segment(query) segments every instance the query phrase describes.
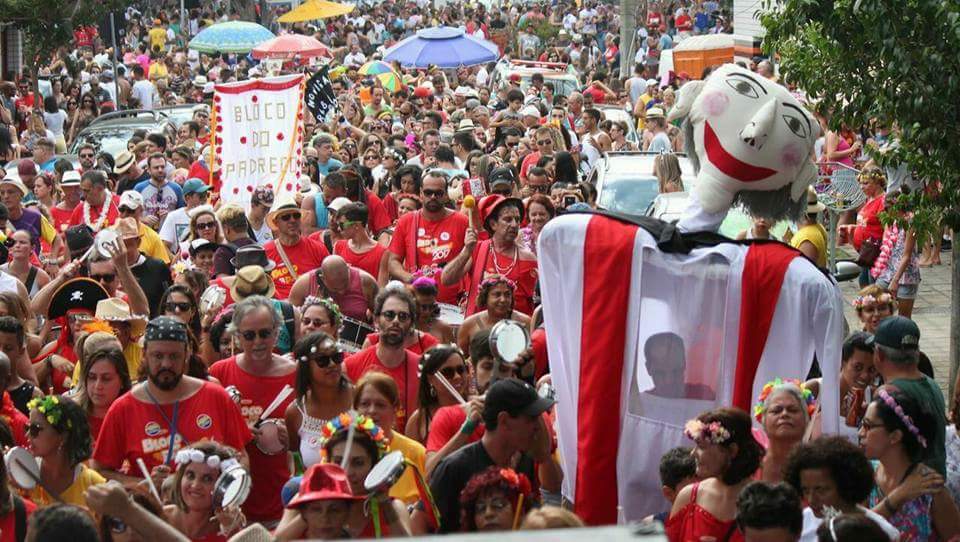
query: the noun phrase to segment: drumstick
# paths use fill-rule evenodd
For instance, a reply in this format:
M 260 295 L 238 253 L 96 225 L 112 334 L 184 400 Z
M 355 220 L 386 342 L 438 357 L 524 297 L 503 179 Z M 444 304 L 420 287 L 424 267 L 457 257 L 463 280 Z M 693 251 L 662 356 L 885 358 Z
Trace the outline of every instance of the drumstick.
M 461 405 L 467 403 L 464 399 L 456 389 L 449 382 L 439 371 L 433 375 Z
M 476 203 L 475 197 L 471 195 L 466 195 L 463 200 L 463 207 L 467 209 L 468 225 L 471 230 L 475 230 L 474 221 L 474 216 L 473 209 Z
M 151 492 L 156 498 L 158 502 L 163 502 L 155 485 L 152 479 L 143 459 L 138 457 L 136 460 L 136 462 L 142 474 L 148 483 L 149 488 Z
M 357 411 L 352 410 L 347 413 L 351 417 L 351 422 L 349 428 L 343 457 L 340 466 L 346 472 L 355 435 L 355 431 L 357 422 Z
M 279 407 L 279 405 L 295 390 L 287 383 L 282 390 L 278 394 L 273 401 L 262 413 L 259 418 L 260 421 L 267 419 L 271 413 Z
M 49 494 L 52 498 L 58 502 L 63 502 L 60 496 L 45 485 L 37 475 L 31 470 L 25 466 L 19 458 L 13 458 L 14 463 L 19 467 L 40 487 Z
M 512 530 L 517 530 L 518 528 L 521 514 L 523 501 L 524 500 L 524 496 L 522 492 L 518 496 L 518 500 L 516 509 L 514 517 Z

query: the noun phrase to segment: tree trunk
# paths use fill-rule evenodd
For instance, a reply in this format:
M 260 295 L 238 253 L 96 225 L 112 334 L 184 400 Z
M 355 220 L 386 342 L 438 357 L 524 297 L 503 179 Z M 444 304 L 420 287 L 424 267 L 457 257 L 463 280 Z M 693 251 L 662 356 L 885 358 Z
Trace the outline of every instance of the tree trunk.
M 954 229 L 951 244 L 951 286 L 950 341 L 950 366 L 948 386 L 950 402 L 954 396 L 957 381 L 958 367 L 960 367 L 960 238 Z
M 636 36 L 636 31 L 637 11 L 639 0 L 620 0 L 621 27 L 620 28 L 620 71 L 619 78 L 625 79 L 631 76 L 632 68 L 634 64 L 633 59 L 635 52 L 634 43 Z

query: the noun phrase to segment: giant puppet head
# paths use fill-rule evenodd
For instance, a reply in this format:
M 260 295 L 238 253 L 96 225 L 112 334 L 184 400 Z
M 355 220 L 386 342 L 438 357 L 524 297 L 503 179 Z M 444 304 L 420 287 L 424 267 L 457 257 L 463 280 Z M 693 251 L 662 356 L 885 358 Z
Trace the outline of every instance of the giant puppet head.
M 693 192 L 694 200 L 706 213 L 722 217 L 735 202 L 743 205 L 748 213 L 773 219 L 796 218 L 806 203 L 806 188 L 815 181 L 817 172 L 811 157 L 815 142 L 821 133 L 818 122 L 786 88 L 734 64 L 726 64 L 714 71 L 704 81 L 692 81 L 681 87 L 676 105 L 670 113 L 670 120 L 685 118 L 684 129 L 688 152 L 698 172 Z

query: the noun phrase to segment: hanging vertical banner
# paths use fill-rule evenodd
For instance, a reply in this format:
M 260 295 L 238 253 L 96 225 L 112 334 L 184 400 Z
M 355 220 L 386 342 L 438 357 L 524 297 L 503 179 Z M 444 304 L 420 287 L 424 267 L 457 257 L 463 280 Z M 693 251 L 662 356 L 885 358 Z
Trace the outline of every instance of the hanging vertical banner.
M 256 187 L 270 185 L 278 198 L 291 195 L 300 189 L 303 136 L 303 74 L 293 75 L 216 85 L 214 100 L 214 160 L 220 167 L 221 180 L 220 199 L 226 203 L 236 203 L 248 208 L 251 196 Z

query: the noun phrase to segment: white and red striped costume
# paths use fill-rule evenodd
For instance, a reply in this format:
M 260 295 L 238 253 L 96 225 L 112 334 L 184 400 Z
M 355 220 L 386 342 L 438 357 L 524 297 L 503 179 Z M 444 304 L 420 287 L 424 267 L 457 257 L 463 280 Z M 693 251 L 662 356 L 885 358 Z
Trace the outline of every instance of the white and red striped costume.
M 779 243 L 745 245 L 731 242 L 692 250 L 689 254 L 667 254 L 657 249 L 656 240 L 643 228 L 600 215 L 574 214 L 551 219 L 539 237 L 538 258 L 551 372 L 557 395 L 559 449 L 564 470 L 563 495 L 575 503 L 575 511 L 591 525 L 616 523 L 620 506 L 623 519 L 632 521 L 665 509 L 668 503 L 661 497 L 658 465 L 661 454 L 676 446 L 692 444 L 683 436 L 683 423 L 703 411 L 730 404 L 748 411 L 763 384 L 776 377 L 805 378 L 816 354 L 825 377 L 823 390 L 837 390 L 842 338 L 842 299 L 836 284 L 793 249 Z M 711 390 L 715 398 L 664 398 L 646 392 L 651 381 L 642 361 L 645 339 L 664 330 L 679 334 L 686 344 L 686 379 L 698 388 Z M 823 433 L 836 433 L 839 418 L 836 392 L 822 394 Z

